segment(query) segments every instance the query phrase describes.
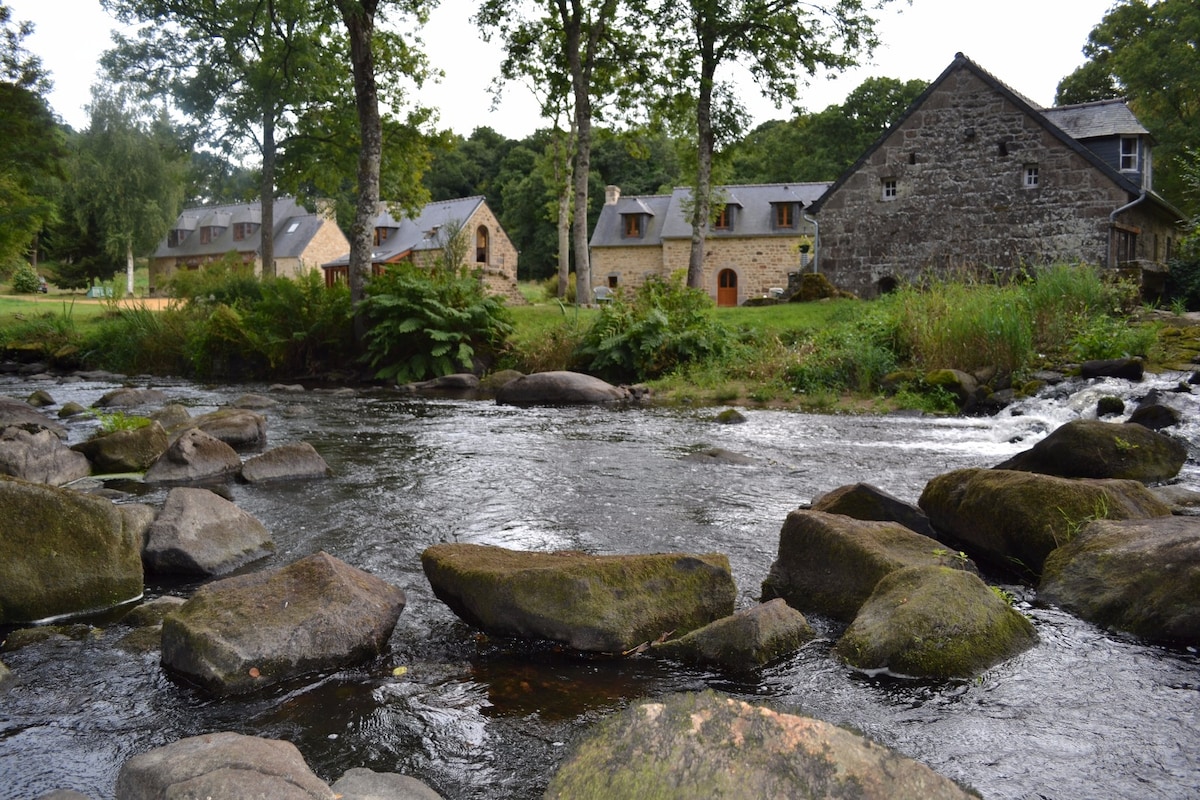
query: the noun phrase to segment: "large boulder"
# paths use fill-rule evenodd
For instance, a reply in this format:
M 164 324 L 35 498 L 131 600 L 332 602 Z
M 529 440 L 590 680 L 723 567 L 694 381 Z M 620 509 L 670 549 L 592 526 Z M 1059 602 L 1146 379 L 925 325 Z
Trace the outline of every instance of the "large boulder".
M 874 486 L 864 483 L 856 483 L 837 488 L 814 499 L 810 506 L 810 510 L 843 515 L 862 520 L 888 521 L 897 522 L 920 534 L 935 538 L 935 534 L 925 513 L 918 508 Z
M 162 405 L 166 400 L 166 395 L 160 390 L 148 388 L 122 387 L 108 392 L 95 402 L 95 406 L 99 408 L 132 408 L 145 405 Z
M 778 598 L 718 620 L 675 639 L 671 639 L 653 647 L 657 654 L 699 664 L 714 665 L 735 670 L 743 670 L 760 666 L 793 653 L 816 635 L 801 613 L 787 605 L 784 600 Z
M 331 473 L 329 466 L 312 445 L 306 442 L 297 442 L 279 446 L 246 460 L 242 466 L 240 476 L 249 483 L 256 483 L 281 480 L 307 479 L 328 477 Z
M 896 571 L 883 578 L 836 645 L 835 652 L 848 663 L 863 670 L 884 670 L 900 676 L 927 678 L 970 678 L 1036 644 L 1037 638 L 1033 625 L 973 573 L 941 567 L 913 567 Z
M 133 429 L 116 430 L 76 444 L 71 449 L 83 454 L 92 465 L 93 472 L 101 474 L 144 472 L 167 451 L 169 443 L 168 434 L 161 424 L 152 420 L 149 424 Z
M 170 798 L 269 798 L 273 800 L 333 800 L 336 796 L 330 787 L 313 773 L 296 747 L 289 742 L 244 735 L 231 732 L 218 732 L 187 738 L 133 757 L 122 766 L 117 777 L 115 796 L 121 800 L 164 800 Z
M 350 769 L 331 786 L 335 795 L 342 800 L 442 800 L 442 796 L 422 782 L 409 776 L 393 773 L 379 773 L 362 767 Z
M 607 800 L 611 798 L 655 798 L 659 800 L 694 800 L 698 798 L 849 798 L 860 800 L 967 800 L 971 795 L 922 764 L 846 730 L 818 720 L 784 713 L 709 691 L 640 702 L 600 722 L 578 744 L 551 780 L 544 796 L 548 800 Z
M 51 429 L 39 428 L 32 431 L 22 427 L 11 426 L 0 429 L 0 473 L 32 482 L 61 485 L 86 477 L 91 473 L 91 466 L 85 455 L 71 450 Z
M 171 443 L 166 451 L 146 472 L 144 478 L 147 482 L 191 482 L 215 479 L 237 474 L 242 469 L 242 462 L 236 451 L 228 444 L 199 429 L 188 429 Z
M 191 418 L 182 424 L 179 430 L 198 429 L 229 445 L 237 451 L 259 450 L 265 447 L 267 439 L 266 418 L 262 415 L 248 409 L 236 408 L 227 408 L 214 411 Z
M 219 695 L 243 693 L 312 671 L 340 668 L 373 658 L 382 653 L 406 602 L 403 591 L 322 551 L 279 569 L 229 577 L 201 586 L 179 610 L 163 619 L 161 663 L 170 671 Z
M 762 599 L 783 598 L 791 606 L 805 612 L 817 612 L 845 622 L 853 619 L 880 579 L 891 572 L 909 566 L 939 565 L 973 567 L 966 559 L 950 552 L 937 540 L 921 535 L 898 523 L 854 519 L 846 516 L 810 510 L 797 510 L 790 513 L 781 529 L 777 557 L 762 585 Z
M 527 552 L 474 544 L 439 544 L 426 549 L 421 556 L 423 568 L 436 596 L 468 623 L 495 634 L 563 642 L 580 651 L 621 652 L 671 632 L 684 633 L 731 614 L 736 592 L 727 557 L 717 554 L 592 555 L 578 552 Z
M 105 609 L 140 597 L 144 589 L 140 537 L 125 527 L 122 515 L 109 500 L 58 488 L 0 476 L 0 576 L 0 624 L 22 623 Z
M 1070 478 L 1123 478 L 1149 483 L 1164 482 L 1177 475 L 1187 456 L 1186 447 L 1180 441 L 1141 426 L 1092 420 L 1077 419 L 1062 425 L 1032 447 L 996 465 L 996 469 L 1025 471 Z
M 147 531 L 143 558 L 147 569 L 153 573 L 210 576 L 228 573 L 241 566 L 269 555 L 275 549 L 270 533 L 261 522 L 229 501 L 206 489 L 178 487 L 170 491 L 160 512 Z
M 1097 521 L 1086 526 L 1075 539 L 1052 553 L 1046 562 L 1039 590 L 1039 599 L 1062 607 L 1098 625 L 1136 634 L 1148 640 L 1192 646 L 1200 645 L 1200 517 L 1172 517 L 1145 520 Z
M 7 427 L 20 427 L 32 433 L 42 429 L 48 430 L 61 439 L 67 439 L 67 432 L 64 426 L 38 411 L 22 400 L 6 396 L 0 394 L 0 429 Z
M 525 375 L 508 382 L 496 391 L 496 404 L 517 406 L 611 404 L 626 402 L 630 399 L 629 391 L 589 375 L 567 371 L 551 371 Z
M 1040 574 L 1046 557 L 1056 548 L 1070 541 L 1083 525 L 1095 519 L 1141 519 L 1170 515 L 1170 508 L 1139 482 L 1130 480 L 1073 480 L 1034 473 L 994 469 L 961 469 L 935 477 L 926 486 L 918 502 L 941 535 L 964 547 L 974 555 L 1030 578 Z

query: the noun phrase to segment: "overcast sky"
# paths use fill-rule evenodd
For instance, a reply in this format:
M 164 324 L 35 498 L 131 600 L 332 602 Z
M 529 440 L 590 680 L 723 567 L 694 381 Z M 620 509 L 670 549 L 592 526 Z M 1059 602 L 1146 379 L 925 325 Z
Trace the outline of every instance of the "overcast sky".
M 833 78 L 818 74 L 802 92 L 804 108 L 816 112 L 841 101 L 866 78 L 875 76 L 932 81 L 960 51 L 1017 91 L 1039 104 L 1051 105 L 1058 82 L 1085 61 L 1081 51 L 1089 32 L 1118 0 L 911 0 L 893 0 L 878 17 L 881 46 L 867 65 Z M 476 127 L 488 125 L 509 138 L 522 138 L 542 126 L 533 96 L 521 85 L 509 85 L 499 108 L 493 111 L 487 89 L 501 58 L 498 47 L 484 43 L 470 20 L 478 0 L 441 0 L 422 36 L 432 63 L 447 74 L 442 83 L 425 91 L 422 100 L 440 110 L 439 124 L 467 137 Z M 110 46 L 110 32 L 116 24 L 102 9 L 98 0 L 3 0 L 17 20 L 31 20 L 37 27 L 26 43 L 52 73 L 55 87 L 49 98 L 55 113 L 78 130 L 88 125 L 84 106 L 89 102 L 91 85 L 96 81 L 98 55 Z M 757 98 L 749 83 L 742 101 L 753 112 L 755 123 L 791 117 L 791 109 L 777 110 L 769 102 Z

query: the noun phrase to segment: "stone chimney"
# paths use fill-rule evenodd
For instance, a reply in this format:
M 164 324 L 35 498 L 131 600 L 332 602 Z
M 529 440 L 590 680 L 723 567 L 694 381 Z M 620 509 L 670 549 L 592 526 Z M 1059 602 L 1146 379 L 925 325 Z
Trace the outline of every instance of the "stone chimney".
M 620 190 L 619 186 L 613 185 L 607 185 L 605 188 L 605 205 L 614 205 L 620 200 Z

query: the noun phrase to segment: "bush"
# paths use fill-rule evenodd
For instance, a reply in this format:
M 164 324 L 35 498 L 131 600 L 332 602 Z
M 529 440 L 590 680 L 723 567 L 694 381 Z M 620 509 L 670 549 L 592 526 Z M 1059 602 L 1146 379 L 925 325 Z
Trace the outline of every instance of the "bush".
M 627 301 L 620 294 L 600 309 L 599 315 L 585 334 L 577 353 L 578 360 L 587 372 L 615 381 L 641 381 L 661 376 L 681 366 L 721 357 L 728 352 L 734 341 L 733 333 L 713 317 L 714 304 L 706 293 L 684 286 L 681 273 L 668 280 L 651 278 Z
M 394 266 L 370 281 L 363 306 L 370 326 L 366 336 L 366 361 L 375 371 L 375 377 L 404 383 L 474 369 L 476 357 L 490 358 L 503 344 L 513 328 L 502 299 L 487 294 L 476 276 L 465 271 L 440 269 L 428 270 L 406 264 Z
M 230 254 L 197 270 L 181 270 L 173 276 L 168 286 L 168 291 L 171 296 L 193 304 L 224 304 L 230 306 L 261 300 L 262 294 L 262 284 L 255 274 L 253 264 L 244 263 L 237 254 Z
M 35 269 L 29 263 L 21 262 L 14 270 L 11 281 L 12 291 L 17 294 L 30 294 L 39 292 L 41 280 Z

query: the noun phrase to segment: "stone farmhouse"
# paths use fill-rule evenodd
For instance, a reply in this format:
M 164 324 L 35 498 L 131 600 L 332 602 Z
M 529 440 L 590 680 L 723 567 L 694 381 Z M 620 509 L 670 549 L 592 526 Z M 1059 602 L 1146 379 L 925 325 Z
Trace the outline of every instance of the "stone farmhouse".
M 750 298 L 764 296 L 787 287 L 789 274 L 807 268 L 814 253 L 816 228 L 806 212 L 828 187 L 829 183 L 797 183 L 793 184 L 737 185 L 719 187 L 714 194 L 715 217 L 706 234 L 703 284 L 719 306 L 737 305 Z M 621 197 L 619 187 L 610 185 L 590 242 L 592 280 L 601 298 L 607 291 L 636 289 L 652 276 L 666 278 L 678 270 L 687 271 L 691 245 L 690 188 L 677 188 L 669 195 Z
M 150 262 L 149 291 L 151 295 L 164 293 L 172 277 L 181 270 L 196 270 L 204 265 L 233 254 L 244 264 L 253 264 L 255 274 L 261 276 L 262 210 L 260 202 L 185 209 L 157 248 Z M 274 200 L 274 247 L 276 276 L 293 277 L 308 269 L 313 269 L 348 249 L 349 243 L 329 212 L 311 213 L 292 198 L 284 197 Z
M 480 279 L 489 293 L 503 296 L 511 302 L 521 304 L 525 302 L 517 287 L 518 252 L 481 195 L 453 200 L 430 202 L 415 219 L 394 217 L 384 202 L 380 204 L 374 230 L 373 272 L 379 275 L 388 264 L 411 263 L 425 267 L 432 266 L 444 252 L 448 234 L 460 231 L 470 239 L 461 263 L 463 267 L 479 271 Z M 349 244 L 339 255 L 322 263 L 327 286 L 348 279 Z
M 809 211 L 818 221 L 817 269 L 839 287 L 869 298 L 929 272 L 942 275 L 958 272 L 1004 274 L 1051 263 L 1088 263 L 1140 275 L 1144 294 L 1156 295 L 1180 234 L 1183 215 L 1153 191 L 1151 137 L 1121 99 L 1054 108 L 1038 108 L 960 53 L 890 129 L 816 201 Z

